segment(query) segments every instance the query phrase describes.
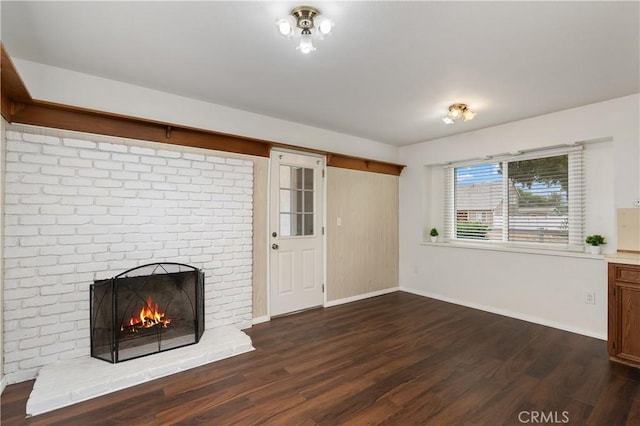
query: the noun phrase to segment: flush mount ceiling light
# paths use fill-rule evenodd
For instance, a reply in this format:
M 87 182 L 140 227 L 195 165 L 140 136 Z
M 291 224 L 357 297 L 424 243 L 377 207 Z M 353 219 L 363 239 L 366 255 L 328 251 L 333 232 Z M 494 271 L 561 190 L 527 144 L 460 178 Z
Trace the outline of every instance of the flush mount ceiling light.
M 308 6 L 300 6 L 295 8 L 291 11 L 290 15 L 285 18 L 279 19 L 276 22 L 277 27 L 280 34 L 287 38 L 291 38 L 295 36 L 299 38 L 297 49 L 305 55 L 315 50 L 312 37 L 320 40 L 329 35 L 334 25 L 332 21 L 321 15 L 318 9 Z
M 476 114 L 465 104 L 460 103 L 449 106 L 447 116 L 443 117 L 442 120 L 445 124 L 454 124 L 456 120 L 463 118 L 465 122 L 473 119 Z

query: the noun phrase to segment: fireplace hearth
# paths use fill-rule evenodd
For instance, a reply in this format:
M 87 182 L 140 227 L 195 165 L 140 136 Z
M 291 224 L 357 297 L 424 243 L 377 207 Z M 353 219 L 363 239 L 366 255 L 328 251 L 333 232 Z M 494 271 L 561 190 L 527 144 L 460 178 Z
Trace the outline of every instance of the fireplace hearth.
M 177 263 L 154 263 L 131 269 L 110 279 L 95 281 L 90 290 L 91 330 L 91 356 L 111 363 L 115 363 L 198 343 L 204 331 L 204 275 L 202 271 L 191 266 Z

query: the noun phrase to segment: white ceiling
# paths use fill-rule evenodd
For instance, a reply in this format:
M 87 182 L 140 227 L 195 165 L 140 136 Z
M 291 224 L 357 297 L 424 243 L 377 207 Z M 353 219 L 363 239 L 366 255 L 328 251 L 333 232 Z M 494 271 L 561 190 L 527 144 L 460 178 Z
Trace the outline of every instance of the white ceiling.
M 11 56 L 60 67 L 400 146 L 640 92 L 640 2 L 308 2 L 336 22 L 332 36 L 316 43 L 317 50 L 307 57 L 296 51 L 294 41 L 281 38 L 275 27 L 275 19 L 286 15 L 298 2 L 2 2 L 2 40 Z M 466 102 L 478 113 L 474 121 L 447 126 L 440 121 L 449 103 Z

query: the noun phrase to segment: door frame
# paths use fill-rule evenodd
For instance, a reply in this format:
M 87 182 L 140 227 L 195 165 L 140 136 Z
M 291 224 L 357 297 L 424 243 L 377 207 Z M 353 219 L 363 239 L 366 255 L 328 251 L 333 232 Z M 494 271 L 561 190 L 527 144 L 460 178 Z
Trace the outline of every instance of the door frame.
M 271 319 L 271 243 L 271 231 L 272 193 L 271 189 L 272 179 L 272 156 L 278 153 L 286 153 L 300 155 L 317 158 L 321 161 L 323 175 L 321 181 L 322 188 L 318 190 L 323 198 L 322 209 L 320 213 L 321 227 L 324 231 L 321 236 L 322 246 L 321 250 L 322 254 L 322 279 L 324 287 L 323 295 L 322 308 L 327 307 L 327 295 L 328 291 L 327 276 L 327 245 L 326 241 L 327 233 L 327 186 L 326 182 L 327 178 L 327 166 L 326 155 L 283 148 L 271 148 L 268 164 L 268 173 L 267 192 L 268 190 L 266 240 L 265 249 L 267 253 L 267 266 L 266 270 L 267 278 L 267 315 L 269 322 Z

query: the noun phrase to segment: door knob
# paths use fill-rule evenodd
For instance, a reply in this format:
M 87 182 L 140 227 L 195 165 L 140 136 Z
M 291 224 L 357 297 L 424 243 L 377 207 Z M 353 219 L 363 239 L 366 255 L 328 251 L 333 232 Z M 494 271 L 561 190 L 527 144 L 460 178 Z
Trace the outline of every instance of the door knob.
M 277 250 L 279 247 L 279 245 L 275 243 L 273 244 L 272 245 L 272 249 Z

